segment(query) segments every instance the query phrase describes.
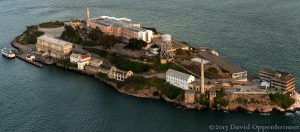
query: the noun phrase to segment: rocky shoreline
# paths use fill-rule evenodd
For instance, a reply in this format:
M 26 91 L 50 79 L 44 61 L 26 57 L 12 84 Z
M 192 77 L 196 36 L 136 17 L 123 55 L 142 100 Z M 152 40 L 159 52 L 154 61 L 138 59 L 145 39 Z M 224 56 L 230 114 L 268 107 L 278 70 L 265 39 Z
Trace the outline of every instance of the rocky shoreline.
M 82 71 L 75 68 L 71 68 L 62 66 L 63 65 L 55 64 L 59 67 L 68 70 L 80 73 L 86 75 L 91 76 L 95 78 L 118 91 L 120 93 L 140 98 L 145 98 L 149 99 L 162 100 L 172 104 L 176 106 L 179 106 L 189 110 L 201 110 L 208 109 L 212 110 L 212 108 L 209 108 L 203 105 L 197 104 L 188 104 L 178 100 L 174 99 L 173 100 L 164 95 L 157 96 L 153 96 L 153 95 L 150 89 L 150 91 L 143 91 L 133 92 L 129 90 L 125 90 L 124 87 L 119 88 L 114 82 L 108 81 L 96 75 L 87 73 L 87 72 Z M 250 106 L 238 104 L 239 105 L 234 104 L 234 105 L 229 104 L 228 106 L 224 107 L 217 107 L 216 109 L 220 111 L 224 111 L 233 112 L 242 111 L 254 113 L 269 113 L 274 112 L 274 111 L 283 113 L 292 112 L 298 111 L 300 107 L 299 105 L 295 105 L 297 102 L 294 105 L 287 109 L 282 108 L 276 105 L 272 104 L 261 106 Z M 297 92 L 297 96 L 300 96 Z M 133 89 L 135 88 L 130 88 Z
M 239 111 L 253 112 L 264 113 L 269 113 L 274 111 L 278 111 L 284 113 L 289 112 L 293 112 L 297 111 L 300 107 L 300 95 L 296 91 L 296 95 L 294 95 L 295 103 L 289 108 L 285 109 L 273 104 L 257 105 L 251 105 L 245 104 L 247 105 L 239 104 L 233 104 L 229 103 L 229 105 L 225 107 L 218 106 L 213 108 L 206 107 L 205 105 L 202 105 L 198 103 L 192 104 L 188 104 L 181 100 L 181 101 L 175 99 L 171 99 L 169 98 L 165 95 L 160 94 L 156 96 L 154 96 L 152 92 L 157 91 L 158 88 L 153 87 L 152 89 L 145 89 L 137 91 L 126 90 L 124 87 L 120 87 L 115 83 L 111 81 L 106 80 L 96 74 L 70 67 L 66 67 L 57 63 L 55 65 L 66 70 L 74 71 L 75 72 L 94 77 L 102 82 L 118 91 L 120 93 L 135 97 L 151 99 L 159 100 L 163 100 L 169 103 L 173 104 L 177 106 L 180 106 L 186 109 L 193 110 L 214 109 L 216 109 L 222 111 L 228 111 L 232 112 Z M 21 52 L 23 47 L 14 40 L 10 44 Z M 134 87 L 132 87 L 128 89 L 134 89 Z

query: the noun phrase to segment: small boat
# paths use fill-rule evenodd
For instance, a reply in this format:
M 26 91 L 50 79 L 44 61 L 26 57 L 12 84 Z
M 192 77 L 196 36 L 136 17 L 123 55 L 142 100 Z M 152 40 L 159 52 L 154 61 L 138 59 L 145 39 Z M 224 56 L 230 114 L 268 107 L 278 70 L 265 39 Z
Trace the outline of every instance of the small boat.
M 271 114 L 269 113 L 260 113 L 260 115 L 265 116 L 269 116 Z
M 16 54 L 11 50 L 9 50 L 5 48 L 1 50 L 1 54 L 6 57 L 9 58 L 15 58 L 16 56 Z
M 298 115 L 300 115 L 300 111 L 298 109 L 295 113 Z
M 286 115 L 284 116 L 294 117 L 295 115 L 293 113 L 289 112 L 284 114 Z
M 229 111 L 224 110 L 223 112 L 225 113 L 229 113 Z

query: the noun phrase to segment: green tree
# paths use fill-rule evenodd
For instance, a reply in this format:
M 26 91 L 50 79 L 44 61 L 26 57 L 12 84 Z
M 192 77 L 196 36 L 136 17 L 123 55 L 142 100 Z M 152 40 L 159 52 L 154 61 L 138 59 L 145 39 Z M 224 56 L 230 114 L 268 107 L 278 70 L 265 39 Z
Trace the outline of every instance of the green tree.
M 120 39 L 119 38 L 112 35 L 108 35 L 104 33 L 98 28 L 95 28 L 90 31 L 90 32 L 87 36 L 88 39 L 87 42 L 84 43 L 85 46 L 102 46 L 108 49 L 109 49 L 115 45 L 116 44 L 120 42 Z
M 73 29 L 73 27 L 66 25 L 65 24 L 65 29 L 62 33 L 61 38 L 62 39 L 66 41 L 78 44 L 81 44 L 83 41 L 82 37 L 81 39 L 80 29 L 76 28 L 78 29 Z
M 147 43 L 142 40 L 132 39 L 130 39 L 129 42 L 125 48 L 132 49 L 133 50 L 137 50 L 142 49 L 142 48 L 147 46 Z
M 218 70 L 216 68 L 212 67 L 208 68 L 205 72 L 205 77 L 210 79 L 217 78 L 218 74 Z
M 102 31 L 97 27 L 97 28 L 92 29 L 88 35 L 88 38 L 92 40 L 93 41 L 97 41 L 101 39 L 103 35 L 104 35 Z
M 216 97 L 214 99 L 214 103 L 217 104 L 221 105 L 222 106 L 227 106 L 228 104 L 228 103 L 224 98 L 226 95 L 225 91 L 222 89 L 221 90 L 217 90 L 216 93 Z
M 285 109 L 289 107 L 296 102 L 295 101 L 295 100 L 289 97 L 288 95 L 280 93 L 276 93 L 274 94 L 270 94 L 269 96 L 271 101 L 277 104 L 283 108 L 285 108 Z
M 64 26 L 64 22 L 61 22 L 58 21 L 54 22 L 46 22 L 39 25 L 40 28 L 56 28 Z
M 17 42 L 21 43 L 22 44 L 35 44 L 37 41 L 37 37 L 39 37 L 43 35 L 44 33 L 38 30 L 38 26 L 27 26 L 27 29 L 21 34 L 23 35 L 21 35 L 16 38 Z

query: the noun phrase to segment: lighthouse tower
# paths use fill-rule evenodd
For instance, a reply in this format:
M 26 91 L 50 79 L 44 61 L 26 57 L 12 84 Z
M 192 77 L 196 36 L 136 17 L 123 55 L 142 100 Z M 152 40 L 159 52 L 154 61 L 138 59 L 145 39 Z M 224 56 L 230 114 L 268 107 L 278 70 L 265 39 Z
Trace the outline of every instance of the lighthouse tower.
M 90 10 L 88 6 L 87 5 L 86 12 L 86 16 L 87 18 L 86 19 L 87 27 L 90 27 Z

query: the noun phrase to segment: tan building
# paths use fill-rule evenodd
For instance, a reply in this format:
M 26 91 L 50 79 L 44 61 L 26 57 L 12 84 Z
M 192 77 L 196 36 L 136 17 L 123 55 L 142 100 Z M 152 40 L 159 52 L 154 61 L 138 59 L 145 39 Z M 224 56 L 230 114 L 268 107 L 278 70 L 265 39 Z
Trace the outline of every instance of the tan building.
M 70 22 L 70 26 L 71 26 L 75 29 L 77 27 L 81 28 L 81 21 L 77 19 L 71 19 Z
M 189 83 L 189 90 L 192 90 L 197 92 L 201 92 L 201 82 L 197 81 L 192 81 L 194 82 Z M 215 87 L 215 84 L 213 84 L 205 83 L 204 87 L 204 91 L 207 91 L 212 88 Z
M 112 35 L 119 37 L 123 36 L 122 35 L 122 26 L 118 26 L 114 25 L 116 26 L 112 26 Z
M 88 25 L 92 28 L 98 28 L 103 32 L 107 34 L 125 38 L 128 40 L 132 38 L 145 41 L 145 42 L 149 43 L 152 41 L 153 35 L 153 31 L 141 28 L 140 27 L 140 23 L 132 21 L 120 19 L 120 18 L 107 17 L 99 19 L 91 20 L 90 20 Z
M 137 27 L 123 27 L 122 32 L 122 36 L 127 39 L 130 40 L 128 39 L 134 38 L 140 40 L 142 40 L 148 43 L 150 43 L 152 40 L 153 32 L 150 30 L 145 29 Z
M 124 18 L 118 18 L 106 16 L 102 16 L 93 20 L 90 16 L 90 10 L 88 6 L 86 10 L 87 22 L 87 26 L 91 28 L 98 28 L 103 32 L 107 34 L 112 35 L 119 37 L 122 37 L 128 40 L 132 38 L 145 41 L 145 42 L 150 43 L 152 40 L 153 36 L 153 32 L 150 30 L 145 29 L 141 28 L 141 24 L 139 22 L 131 21 L 130 19 Z
M 194 95 L 196 95 L 194 91 L 191 91 L 189 90 L 185 92 L 185 103 L 187 103 L 191 104 L 195 103 L 195 100 L 196 96 Z
M 212 102 L 216 96 L 216 89 L 215 88 L 211 88 L 210 90 L 209 88 L 209 98 L 210 102 Z
M 96 58 L 92 58 L 90 62 L 90 65 L 95 67 L 99 67 L 103 64 L 103 60 L 98 59 Z
M 270 83 L 270 88 L 277 91 L 284 92 L 294 92 L 295 90 L 295 79 L 291 74 L 279 71 L 274 71 L 266 69 L 264 69 L 260 71 L 259 75 L 261 80 L 266 81 Z
M 49 35 L 45 34 L 45 35 L 38 37 L 37 40 L 36 47 L 38 52 L 43 53 L 43 55 L 47 56 L 51 56 L 51 57 L 59 59 L 63 58 L 67 55 L 71 53 L 73 46 L 73 44 L 72 43 L 57 39 Z
M 119 70 L 115 67 L 111 67 L 110 71 L 108 73 L 108 77 L 114 79 L 118 80 L 119 81 L 123 81 L 129 77 L 133 76 L 133 72 L 131 71 L 125 71 Z

